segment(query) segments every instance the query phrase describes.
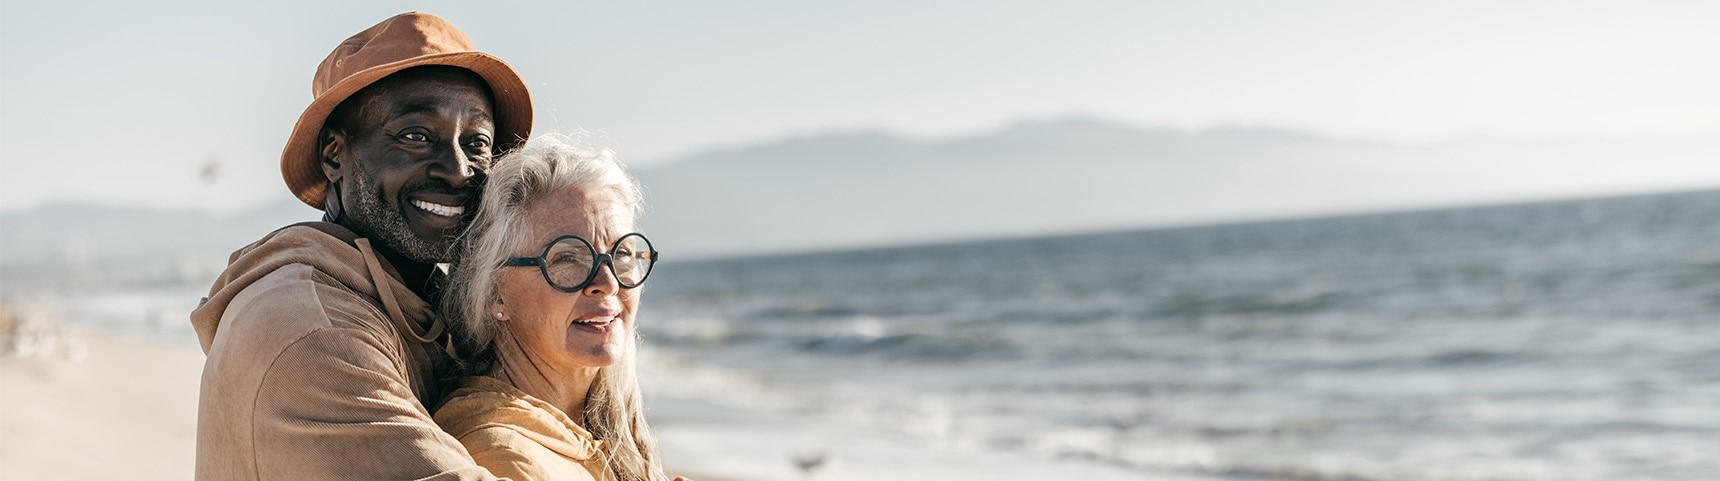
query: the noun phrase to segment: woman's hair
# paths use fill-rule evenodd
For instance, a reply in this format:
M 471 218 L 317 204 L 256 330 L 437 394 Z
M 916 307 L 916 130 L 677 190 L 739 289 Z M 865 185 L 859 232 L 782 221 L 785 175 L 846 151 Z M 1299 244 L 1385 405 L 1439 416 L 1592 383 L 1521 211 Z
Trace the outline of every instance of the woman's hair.
M 526 211 L 554 193 L 576 188 L 588 192 L 607 191 L 637 219 L 642 210 L 642 193 L 636 181 L 619 165 L 610 149 L 599 147 L 592 134 L 577 132 L 572 136 L 550 134 L 530 140 L 523 149 L 502 156 L 490 170 L 484 194 L 474 219 L 463 239 L 442 304 L 462 374 L 486 374 L 496 362 L 496 338 L 501 329 L 500 321 L 492 316 L 503 262 L 521 248 L 530 226 L 524 218 Z M 636 327 L 627 339 L 620 362 L 601 368 L 585 402 L 584 418 L 592 434 L 602 440 L 609 467 L 621 481 L 656 481 L 665 479 L 655 439 L 646 421 L 635 367 L 639 340 Z

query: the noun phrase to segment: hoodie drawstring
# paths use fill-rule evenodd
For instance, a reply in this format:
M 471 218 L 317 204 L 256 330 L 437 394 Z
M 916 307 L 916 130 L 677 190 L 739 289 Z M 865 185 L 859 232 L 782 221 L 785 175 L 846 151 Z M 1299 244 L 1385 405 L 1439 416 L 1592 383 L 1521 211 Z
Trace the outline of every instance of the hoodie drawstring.
M 445 326 L 440 316 L 433 315 L 429 316 L 431 321 L 429 326 L 422 331 L 404 315 L 388 281 L 388 275 L 380 265 L 368 239 L 360 238 L 354 242 L 363 255 L 371 279 L 385 308 L 387 315 L 400 331 L 408 337 L 421 343 L 435 344 L 445 331 Z

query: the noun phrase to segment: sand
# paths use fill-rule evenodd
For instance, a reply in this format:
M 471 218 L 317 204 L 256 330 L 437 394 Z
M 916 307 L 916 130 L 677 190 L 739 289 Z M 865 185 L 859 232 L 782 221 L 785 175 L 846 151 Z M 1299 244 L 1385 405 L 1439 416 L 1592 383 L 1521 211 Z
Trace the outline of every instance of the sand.
M 204 356 L 194 345 L 171 345 L 90 334 L 74 335 L 85 342 L 87 354 L 80 360 L 69 360 L 62 349 L 45 358 L 0 357 L 0 478 L 8 480 L 58 479 L 63 480 L 188 480 L 193 476 L 198 384 Z
M 0 480 L 191 480 L 194 468 L 197 393 L 204 355 L 188 340 L 167 343 L 87 332 L 76 335 L 88 346 L 81 360 L 67 360 L 62 349 L 47 357 L 0 356 Z M 1110 467 L 1029 460 L 1024 457 L 925 447 L 882 431 L 715 403 L 696 397 L 660 396 L 647 401 L 669 472 L 703 481 L 740 480 L 767 481 L 837 481 L 883 479 L 912 480 L 981 476 L 991 479 L 1138 479 L 1140 475 Z M 811 478 L 794 466 L 794 458 L 826 454 L 830 461 Z M 655 373 L 660 377 L 679 377 L 685 373 Z
M 204 355 L 191 341 L 168 343 L 112 336 L 95 331 L 74 329 L 59 337 L 82 345 L 69 357 L 63 342 L 45 355 L 18 358 L 15 352 L 0 356 L 0 480 L 182 480 L 193 479 L 198 391 Z M 673 474 L 694 476 L 698 481 L 733 479 L 706 472 L 690 472 L 676 465 Z

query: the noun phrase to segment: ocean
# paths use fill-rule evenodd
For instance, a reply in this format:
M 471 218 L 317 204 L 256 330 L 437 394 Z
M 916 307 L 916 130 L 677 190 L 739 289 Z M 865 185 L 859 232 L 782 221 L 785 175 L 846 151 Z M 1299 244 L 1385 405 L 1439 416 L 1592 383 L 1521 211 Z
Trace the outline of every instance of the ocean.
M 672 238 L 660 240 L 666 261 L 651 275 L 639 323 L 650 353 L 674 365 L 675 389 L 738 406 L 890 430 L 910 442 L 947 449 L 1111 466 L 1143 474 L 1205 479 L 1379 480 L 1720 480 L 1720 191 L 1696 192 L 708 261 L 675 261 Z
M 677 261 L 673 239 L 657 239 L 666 256 L 647 284 L 639 323 L 644 340 L 645 384 L 668 444 L 717 473 L 742 449 L 751 458 L 728 463 L 748 479 L 796 479 L 782 452 L 851 460 L 817 479 L 942 479 L 968 475 L 996 479 L 1367 480 L 1720 480 L 1720 190 L 1710 191 L 718 260 Z M 202 284 L 78 295 L 60 304 L 69 317 L 118 334 L 196 345 L 185 316 L 208 288 Z M 917 464 L 890 471 L 864 465 L 911 459 Z M 730 422 L 701 432 L 713 418 Z

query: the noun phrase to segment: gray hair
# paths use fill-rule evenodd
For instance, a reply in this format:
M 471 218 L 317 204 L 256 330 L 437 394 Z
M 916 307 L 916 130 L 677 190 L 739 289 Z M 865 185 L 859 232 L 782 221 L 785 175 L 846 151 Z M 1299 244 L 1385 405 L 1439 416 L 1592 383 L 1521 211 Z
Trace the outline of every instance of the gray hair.
M 593 134 L 578 131 L 572 136 L 551 134 L 531 139 L 524 148 L 502 156 L 490 170 L 486 188 L 477 212 L 460 245 L 461 254 L 455 263 L 441 304 L 463 374 L 481 374 L 489 371 L 496 362 L 496 337 L 502 328 L 499 321 L 491 316 L 504 261 L 522 247 L 529 225 L 524 219 L 525 211 L 553 193 L 571 189 L 612 192 L 636 219 L 643 211 L 640 185 L 620 165 L 611 149 L 601 147 Z M 592 434 L 602 440 L 609 468 L 620 481 L 657 481 L 666 479 L 655 439 L 644 417 L 643 404 L 636 373 L 637 348 L 640 341 L 636 326 L 625 346 L 621 361 L 600 369 L 585 402 L 584 418 Z

